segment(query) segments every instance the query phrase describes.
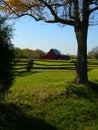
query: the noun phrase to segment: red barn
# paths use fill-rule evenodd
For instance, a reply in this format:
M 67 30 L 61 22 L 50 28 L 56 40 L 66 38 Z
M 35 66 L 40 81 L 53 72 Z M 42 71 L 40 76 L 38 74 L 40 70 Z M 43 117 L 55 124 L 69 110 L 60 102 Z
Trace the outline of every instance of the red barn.
M 40 58 L 45 59 L 53 59 L 54 60 L 59 59 L 61 54 L 60 53 L 57 49 L 52 49 L 44 56 Z
M 60 51 L 59 51 L 56 49 L 51 49 L 46 55 L 41 57 L 41 59 L 51 59 L 56 60 L 61 59 L 59 60 L 64 60 L 67 59 L 65 60 L 70 59 L 69 56 L 63 55 L 61 55 Z

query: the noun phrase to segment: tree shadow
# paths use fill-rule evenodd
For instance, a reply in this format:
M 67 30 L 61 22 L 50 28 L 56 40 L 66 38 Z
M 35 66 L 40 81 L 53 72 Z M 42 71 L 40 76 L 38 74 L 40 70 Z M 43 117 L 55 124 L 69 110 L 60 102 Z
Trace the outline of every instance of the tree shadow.
M 21 108 L 13 104 L 0 103 L 0 130 L 58 130 L 55 127 L 48 123 L 44 123 L 46 122 L 44 120 L 38 119 L 34 117 L 27 116 L 22 110 Z
M 93 101 L 93 99 L 97 97 L 98 99 L 98 85 L 96 81 L 96 83 L 94 82 L 90 82 L 90 81 L 86 84 L 74 84 L 76 83 L 71 84 L 67 87 L 66 88 L 66 93 L 65 91 L 66 97 L 68 97 L 83 98 L 85 98 L 91 101 Z
M 15 75 L 15 76 L 19 76 L 22 77 L 26 76 L 37 73 L 41 73 L 43 71 L 29 71 L 31 72 L 23 71 L 19 71 L 21 72 L 17 72 Z
M 88 84 L 85 85 L 90 88 L 94 93 L 98 95 L 98 81 L 97 80 L 94 82 L 89 81 Z

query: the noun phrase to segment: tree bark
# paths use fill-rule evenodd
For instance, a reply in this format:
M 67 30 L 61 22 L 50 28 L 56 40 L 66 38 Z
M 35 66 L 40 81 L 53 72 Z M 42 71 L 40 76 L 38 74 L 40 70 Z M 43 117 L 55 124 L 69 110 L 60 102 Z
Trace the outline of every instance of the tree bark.
M 77 60 L 76 75 L 75 79 L 74 80 L 75 83 L 87 83 L 88 81 L 87 66 L 87 36 L 88 28 L 88 24 L 82 23 L 81 24 L 80 23 L 78 27 L 77 24 L 74 28 L 75 32 L 78 45 L 78 49 L 77 56 L 78 57 Z

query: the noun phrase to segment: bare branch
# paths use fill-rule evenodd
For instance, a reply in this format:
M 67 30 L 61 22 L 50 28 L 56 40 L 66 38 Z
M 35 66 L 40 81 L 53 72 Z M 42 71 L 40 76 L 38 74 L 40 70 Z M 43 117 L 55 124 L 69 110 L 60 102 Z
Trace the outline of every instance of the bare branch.
M 89 11 L 90 14 L 95 11 L 98 10 L 98 6 L 94 8 Z
M 45 20 L 45 22 L 50 23 L 60 23 L 72 26 L 74 26 L 74 21 L 68 20 L 64 20 L 59 18 L 58 20 Z
M 47 7 L 50 11 L 52 15 L 53 15 L 55 19 L 58 19 L 58 17 L 54 10 L 53 9 L 51 5 L 47 4 L 48 3 L 42 0 L 45 5 L 46 7 L 47 5 Z

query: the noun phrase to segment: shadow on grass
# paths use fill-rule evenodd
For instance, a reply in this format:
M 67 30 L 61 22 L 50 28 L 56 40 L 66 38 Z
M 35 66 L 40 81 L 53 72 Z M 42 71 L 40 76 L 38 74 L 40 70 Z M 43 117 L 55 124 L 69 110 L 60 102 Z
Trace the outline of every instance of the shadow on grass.
M 86 84 L 70 84 L 66 89 L 66 96 L 69 97 L 77 95 L 75 96 L 77 97 L 85 98 L 91 100 L 95 97 L 98 97 L 98 86 L 97 82 L 90 82 L 90 81 Z
M 31 72 L 23 71 L 19 71 L 21 72 L 17 72 L 15 75 L 15 76 L 19 76 L 23 77 L 26 76 L 37 73 L 41 73 L 41 71 L 29 71 Z
M 0 103 L 0 130 L 55 130 L 57 129 L 53 126 L 49 124 L 44 122 L 43 120 L 34 118 L 32 117 L 26 116 L 26 114 L 17 106 L 12 104 Z
M 98 81 L 92 82 L 89 81 L 87 85 L 87 87 L 88 87 L 96 94 L 98 94 Z

